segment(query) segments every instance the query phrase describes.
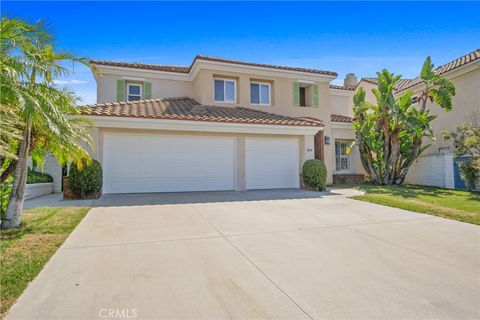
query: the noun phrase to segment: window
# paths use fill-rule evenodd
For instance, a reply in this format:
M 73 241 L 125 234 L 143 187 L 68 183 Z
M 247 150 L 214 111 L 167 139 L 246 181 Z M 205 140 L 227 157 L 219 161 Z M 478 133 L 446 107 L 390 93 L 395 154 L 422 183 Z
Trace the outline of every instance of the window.
M 142 85 L 138 84 L 128 83 L 127 86 L 127 101 L 132 101 L 141 100 L 142 98 Z
M 299 91 L 300 99 L 300 106 L 305 107 L 306 105 L 306 89 L 305 87 L 301 87 L 299 88 L 300 92 Z
M 347 141 L 336 141 L 335 144 L 335 156 L 336 172 L 346 172 L 350 171 L 350 158 L 348 154 L 347 155 L 347 150 L 349 147 L 351 143 Z
M 271 105 L 270 104 L 270 84 L 266 83 L 251 83 L 250 86 L 251 100 L 251 104 Z
M 214 101 L 217 102 L 222 102 L 235 103 L 236 99 L 236 80 L 214 79 Z

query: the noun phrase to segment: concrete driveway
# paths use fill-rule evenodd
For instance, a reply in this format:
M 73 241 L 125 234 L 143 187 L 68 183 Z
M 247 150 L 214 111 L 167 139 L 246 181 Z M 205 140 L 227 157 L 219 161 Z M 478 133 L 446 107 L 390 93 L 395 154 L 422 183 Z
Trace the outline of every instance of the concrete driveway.
M 305 191 L 271 191 L 245 192 L 111 196 L 93 208 L 11 310 L 8 319 L 222 319 L 226 318 L 247 319 L 273 318 L 278 319 L 425 319 L 429 318 L 476 319 L 480 318 L 479 295 L 480 228 L 473 225 L 347 199 L 341 194 L 321 194 Z M 125 197 L 130 198 L 132 205 L 125 204 Z

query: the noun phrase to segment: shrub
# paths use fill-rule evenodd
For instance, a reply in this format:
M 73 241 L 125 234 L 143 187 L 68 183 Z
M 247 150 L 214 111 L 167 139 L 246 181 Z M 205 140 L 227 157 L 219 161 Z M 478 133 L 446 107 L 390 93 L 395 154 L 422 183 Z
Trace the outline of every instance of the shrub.
M 27 184 L 42 183 L 48 183 L 53 182 L 53 178 L 50 175 L 43 173 L 35 171 L 32 169 L 28 168 L 27 179 Z
M 471 158 L 466 161 L 458 163 L 461 173 L 461 178 L 465 181 L 467 188 L 467 190 L 471 191 L 475 188 L 475 184 L 476 182 L 480 177 L 480 160 L 476 160 L 476 159 Z
M 70 165 L 69 178 L 69 187 L 73 190 L 80 193 L 81 198 L 85 198 L 87 193 L 94 192 L 99 192 L 102 187 L 102 169 L 100 164 L 98 161 L 94 160 L 89 163 L 85 160 L 83 160 L 83 165 L 81 169 L 74 164 Z
M 308 160 L 304 163 L 302 173 L 304 183 L 314 189 L 318 191 L 322 191 L 326 190 L 326 184 L 327 172 L 325 164 L 321 160 L 313 159 L 312 160 Z

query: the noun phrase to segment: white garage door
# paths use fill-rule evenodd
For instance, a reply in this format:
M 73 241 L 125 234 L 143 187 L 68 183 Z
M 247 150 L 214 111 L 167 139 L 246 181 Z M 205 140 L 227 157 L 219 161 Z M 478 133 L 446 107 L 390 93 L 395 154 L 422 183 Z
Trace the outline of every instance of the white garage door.
M 284 188 L 299 188 L 299 152 L 297 139 L 246 139 L 246 189 L 253 189 Z
M 219 137 L 175 136 L 151 134 L 129 134 L 105 133 L 103 143 L 104 193 L 132 193 L 155 192 L 198 191 L 234 190 L 235 152 L 235 138 Z

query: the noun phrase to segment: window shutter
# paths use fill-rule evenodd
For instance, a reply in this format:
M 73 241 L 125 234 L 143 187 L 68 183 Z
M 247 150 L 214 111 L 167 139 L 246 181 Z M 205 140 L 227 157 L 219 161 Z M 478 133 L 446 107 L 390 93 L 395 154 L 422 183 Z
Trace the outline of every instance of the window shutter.
M 319 97 L 318 86 L 317 84 L 313 84 L 312 87 L 312 107 L 317 108 L 319 107 Z
M 151 99 L 151 82 L 144 82 L 143 87 L 144 96 L 143 99 Z
M 117 80 L 117 102 L 125 101 L 125 80 Z
M 300 85 L 298 81 L 294 81 L 293 84 L 293 106 L 300 106 Z

